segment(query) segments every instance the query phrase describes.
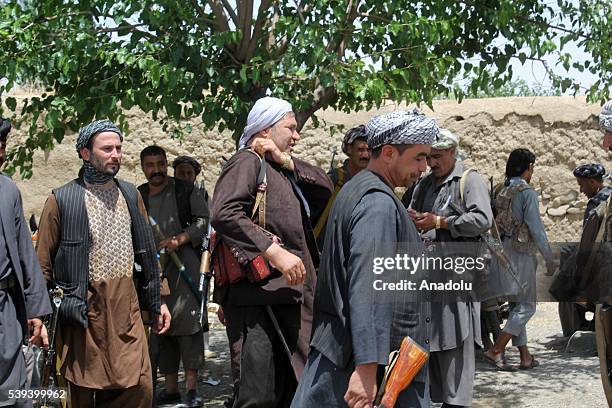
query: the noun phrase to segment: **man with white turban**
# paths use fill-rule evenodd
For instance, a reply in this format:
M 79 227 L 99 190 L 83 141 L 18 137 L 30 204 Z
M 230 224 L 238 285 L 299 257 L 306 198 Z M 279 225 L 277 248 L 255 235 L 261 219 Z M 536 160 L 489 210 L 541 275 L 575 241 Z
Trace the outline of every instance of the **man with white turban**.
M 422 179 L 416 187 L 410 205 L 409 214 L 425 240 L 436 242 L 468 242 L 478 240 L 480 235 L 490 229 L 493 220 L 488 189 L 482 177 L 475 171 L 466 171 L 462 161 L 458 159 L 459 137 L 444 129 L 438 142 L 433 144 L 427 160 L 431 172 Z M 443 407 L 471 405 L 475 367 L 474 354 L 475 344 L 481 345 L 480 306 L 478 302 L 460 301 L 456 298 L 450 299 L 444 298 L 440 301 L 432 302 L 432 337 L 430 343 L 429 371 L 431 386 L 431 398 L 433 402 L 444 403 Z M 461 208 L 461 214 L 455 208 Z
M 420 291 L 391 291 L 382 289 L 379 280 L 397 282 L 412 276 L 407 270 L 386 270 L 380 275 L 374 268 L 376 260 L 396 256 L 401 252 L 410 256 L 421 256 L 423 249 L 419 234 L 393 189 L 415 182 L 426 168 L 426 158 L 438 134 L 438 128 L 434 121 L 417 111 L 397 111 L 373 118 L 365 127 L 371 154 L 368 166 L 345 184 L 338 194 L 329 218 L 316 290 L 313 334 L 308 362 L 292 404 L 294 408 L 322 406 L 331 407 L 372 407 L 377 390 L 377 371 L 389 363 L 389 352 L 398 348 L 403 337 L 408 335 L 426 350 L 429 340 L 429 305 Z M 409 387 L 400 394 L 396 407 L 429 407 L 427 371 L 424 367 Z
M 285 407 L 290 403 L 306 359 L 311 328 L 313 295 L 319 256 L 314 239 L 311 222 L 315 223 L 331 194 L 332 184 L 324 171 L 291 155 L 294 145 L 300 138 L 294 113 L 289 103 L 278 98 L 266 97 L 257 101 L 248 115 L 247 125 L 240 140 L 240 149 L 225 165 L 216 185 L 213 200 L 212 225 L 240 264 L 245 265 L 260 255 L 268 262 L 272 273 L 268 278 L 255 282 L 245 279 L 215 287 L 215 298 L 222 306 L 231 348 L 241 347 L 240 367 L 233 367 L 233 375 L 239 369 L 239 381 L 233 407 Z M 265 189 L 265 197 L 252 217 L 258 189 Z M 265 174 L 265 184 L 257 181 L 263 167 Z

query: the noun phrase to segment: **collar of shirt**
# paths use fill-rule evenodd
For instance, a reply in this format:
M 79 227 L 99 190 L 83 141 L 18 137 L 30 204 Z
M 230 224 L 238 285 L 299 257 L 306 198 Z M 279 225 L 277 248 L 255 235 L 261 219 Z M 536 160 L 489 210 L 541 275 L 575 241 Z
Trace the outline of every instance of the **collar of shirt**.
M 520 177 L 512 177 L 511 179 L 510 177 L 509 183 L 510 185 L 527 184 L 527 182 L 523 179 Z
M 455 165 L 453 169 L 446 177 L 443 182 L 439 184 L 435 183 L 434 184 L 439 188 L 443 185 L 448 183 L 454 179 L 457 178 L 461 178 L 463 174 L 464 170 L 464 166 L 462 161 L 458 160 L 456 160 Z

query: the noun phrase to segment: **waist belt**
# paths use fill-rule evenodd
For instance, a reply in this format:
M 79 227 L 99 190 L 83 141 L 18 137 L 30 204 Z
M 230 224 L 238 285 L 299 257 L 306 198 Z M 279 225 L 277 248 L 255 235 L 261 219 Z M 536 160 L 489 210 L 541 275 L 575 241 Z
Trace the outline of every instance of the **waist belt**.
M 10 276 L 2 280 L 0 280 L 0 290 L 9 289 L 15 286 L 15 280 L 13 276 Z

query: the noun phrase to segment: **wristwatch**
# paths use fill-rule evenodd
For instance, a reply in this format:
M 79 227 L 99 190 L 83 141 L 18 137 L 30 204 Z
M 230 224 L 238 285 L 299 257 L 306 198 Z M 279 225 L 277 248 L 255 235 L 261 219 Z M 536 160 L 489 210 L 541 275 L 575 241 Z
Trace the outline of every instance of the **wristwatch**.
M 288 169 L 289 167 L 289 165 L 292 159 L 292 157 L 290 154 L 283 152 L 283 161 L 281 167 L 284 169 Z

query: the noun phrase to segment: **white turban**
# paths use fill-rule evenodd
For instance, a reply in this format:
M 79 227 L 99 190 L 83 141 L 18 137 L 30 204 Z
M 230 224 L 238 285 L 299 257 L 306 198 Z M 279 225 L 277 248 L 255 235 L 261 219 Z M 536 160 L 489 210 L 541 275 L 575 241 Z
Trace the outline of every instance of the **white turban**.
M 431 147 L 435 149 L 442 150 L 450 149 L 459 145 L 459 137 L 446 129 L 440 129 L 439 137 L 438 141 L 433 143 Z
M 291 104 L 284 100 L 277 98 L 267 96 L 257 100 L 248 115 L 247 124 L 239 140 L 239 150 L 245 148 L 252 137 L 257 133 L 271 127 L 280 120 L 288 113 L 293 111 Z
M 612 131 L 612 100 L 610 100 L 606 102 L 602 108 L 602 111 L 599 117 L 599 123 L 601 128 L 608 131 Z

